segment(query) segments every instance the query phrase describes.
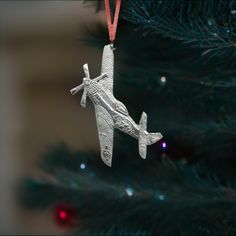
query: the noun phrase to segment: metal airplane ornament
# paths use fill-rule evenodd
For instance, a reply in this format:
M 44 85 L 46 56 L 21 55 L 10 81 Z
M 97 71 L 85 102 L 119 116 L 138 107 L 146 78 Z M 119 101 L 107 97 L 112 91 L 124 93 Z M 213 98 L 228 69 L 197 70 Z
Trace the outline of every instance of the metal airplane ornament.
M 147 145 L 150 145 L 160 140 L 162 137 L 162 133 L 151 133 L 147 132 L 147 115 L 143 111 L 139 124 L 136 124 L 130 116 L 125 105 L 116 99 L 113 94 L 113 82 L 114 60 L 114 49 L 112 44 L 104 46 L 103 53 L 101 71 L 101 75 L 91 80 L 87 63 L 83 66 L 85 77 L 82 84 L 74 88 L 70 91 L 72 95 L 83 89 L 83 93 L 81 101 L 81 106 L 86 107 L 86 98 L 89 97 L 93 103 L 95 108 L 96 118 L 102 159 L 106 165 L 111 166 L 112 162 L 113 145 L 114 127 L 139 140 L 139 154 L 144 160 L 146 157 Z

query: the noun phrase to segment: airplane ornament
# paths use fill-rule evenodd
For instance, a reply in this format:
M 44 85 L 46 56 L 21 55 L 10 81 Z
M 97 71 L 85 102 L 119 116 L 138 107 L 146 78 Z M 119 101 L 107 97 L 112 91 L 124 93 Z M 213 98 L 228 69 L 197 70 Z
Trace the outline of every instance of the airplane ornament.
M 113 144 L 114 132 L 115 128 L 120 130 L 135 138 L 139 141 L 139 154 L 144 160 L 146 157 L 147 145 L 150 145 L 160 140 L 162 137 L 162 133 L 151 133 L 147 132 L 147 114 L 143 111 L 139 124 L 136 124 L 130 116 L 125 105 L 116 99 L 113 94 L 113 83 L 114 61 L 114 48 L 112 43 L 104 47 L 103 52 L 101 71 L 101 75 L 93 79 L 90 78 L 89 70 L 87 63 L 83 66 L 85 77 L 82 84 L 70 90 L 72 95 L 83 89 L 83 94 L 81 100 L 81 105 L 86 108 L 86 98 L 89 97 L 93 103 L 95 108 L 96 117 L 101 153 L 101 157 L 105 164 L 111 167 L 112 163 Z

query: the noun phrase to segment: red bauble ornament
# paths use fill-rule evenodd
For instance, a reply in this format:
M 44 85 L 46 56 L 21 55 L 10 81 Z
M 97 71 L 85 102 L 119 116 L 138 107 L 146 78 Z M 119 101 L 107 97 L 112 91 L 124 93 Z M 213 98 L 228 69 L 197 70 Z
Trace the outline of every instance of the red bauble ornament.
M 59 204 L 54 207 L 53 216 L 53 217 L 55 221 L 58 225 L 58 226 L 63 227 L 72 227 L 78 223 L 78 215 L 76 209 L 71 206 L 67 204 L 61 203 L 63 204 Z

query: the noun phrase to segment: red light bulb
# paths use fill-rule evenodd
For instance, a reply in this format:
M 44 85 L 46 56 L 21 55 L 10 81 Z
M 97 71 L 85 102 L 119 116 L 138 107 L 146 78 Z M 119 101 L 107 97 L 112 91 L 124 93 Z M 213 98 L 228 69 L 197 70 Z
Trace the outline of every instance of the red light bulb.
M 57 224 L 61 227 L 70 227 L 74 226 L 78 222 L 76 209 L 71 206 L 70 206 L 66 204 L 58 204 L 54 209 L 54 219 Z

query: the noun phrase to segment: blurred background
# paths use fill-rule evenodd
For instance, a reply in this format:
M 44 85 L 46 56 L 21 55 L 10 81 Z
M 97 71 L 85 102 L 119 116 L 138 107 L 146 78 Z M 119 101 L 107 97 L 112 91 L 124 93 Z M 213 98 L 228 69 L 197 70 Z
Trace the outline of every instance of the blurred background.
M 91 113 L 93 109 L 83 109 L 80 105 L 80 98 L 76 99 L 70 95 L 69 90 L 79 84 L 83 77 L 82 65 L 87 61 L 90 65 L 90 69 L 93 76 L 98 75 L 100 68 L 102 51 L 94 48 L 88 47 L 84 41 L 84 33 L 88 31 L 91 26 L 99 22 L 106 22 L 103 10 L 95 15 L 95 8 L 91 7 L 89 1 L 85 4 L 81 1 L 0 1 L 0 115 L 0 156 L 1 160 L 0 167 L 1 194 L 0 209 L 0 233 L 27 234 L 59 233 L 63 231 L 53 220 L 50 212 L 41 212 L 24 210 L 16 202 L 16 187 L 22 177 L 29 175 L 37 175 L 38 169 L 36 163 L 43 151 L 49 146 L 62 141 L 68 144 L 72 149 L 89 150 L 98 150 L 98 143 L 95 118 Z

